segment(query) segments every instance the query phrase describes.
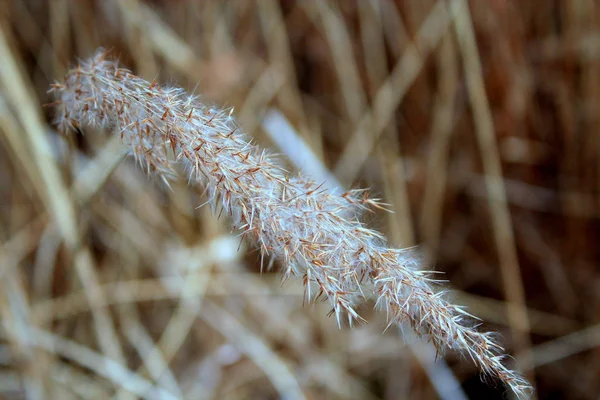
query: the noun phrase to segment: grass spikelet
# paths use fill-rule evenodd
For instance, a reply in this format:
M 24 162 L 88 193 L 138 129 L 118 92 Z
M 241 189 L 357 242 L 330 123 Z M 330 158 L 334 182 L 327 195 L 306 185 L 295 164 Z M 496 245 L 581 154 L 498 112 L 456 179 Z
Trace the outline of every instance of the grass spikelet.
M 420 261 L 412 251 L 389 248 L 381 234 L 366 227 L 358 218 L 365 209 L 385 207 L 359 190 L 341 193 L 330 191 L 302 176 L 290 176 L 267 153 L 251 143 L 237 126 L 229 111 L 206 105 L 178 88 L 162 87 L 157 81 L 147 82 L 119 66 L 101 50 L 90 59 L 68 72 L 63 81 L 51 87 L 58 100 L 56 123 L 63 132 L 86 126 L 109 129 L 120 135 L 144 169 L 158 173 L 166 180 L 174 175 L 174 163 L 182 163 L 187 169 L 190 178 L 205 187 L 211 204 L 219 204 L 230 217 L 234 228 L 259 248 L 263 256 L 275 256 L 284 266 L 284 278 L 294 276 L 303 280 L 308 298 L 326 296 L 339 324 L 346 317 L 350 324 L 361 319 L 355 308 L 368 298 L 375 297 L 377 307 L 388 314 L 390 326 L 408 322 L 419 335 L 431 341 L 440 352 L 449 349 L 462 353 L 475 362 L 485 374 L 498 378 L 520 396 L 526 398 L 530 385 L 503 364 L 503 348 L 487 333 L 480 333 L 474 328 L 471 316 L 461 308 L 446 301 L 428 273 L 422 271 Z M 307 290 L 312 282 L 319 290 L 315 293 Z

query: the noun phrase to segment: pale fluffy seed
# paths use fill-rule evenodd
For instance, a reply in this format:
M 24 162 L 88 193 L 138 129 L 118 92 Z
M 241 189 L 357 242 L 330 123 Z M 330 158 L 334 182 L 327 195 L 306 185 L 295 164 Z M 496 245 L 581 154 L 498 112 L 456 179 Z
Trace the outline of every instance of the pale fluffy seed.
M 381 234 L 366 227 L 359 219 L 362 211 L 379 204 L 360 191 L 333 193 L 301 176 L 291 176 L 266 152 L 253 145 L 237 126 L 230 112 L 204 104 L 181 89 L 164 87 L 143 80 L 109 60 L 103 50 L 68 73 L 63 81 L 52 88 L 59 100 L 56 123 L 64 132 L 85 125 L 114 130 L 130 146 L 135 157 L 146 170 L 158 172 L 166 180 L 175 175 L 173 164 L 179 162 L 187 168 L 190 178 L 203 185 L 212 205 L 219 204 L 230 217 L 234 227 L 260 248 L 263 257 L 276 256 L 284 266 L 284 277 L 297 276 L 303 279 L 309 297 L 326 296 L 340 325 L 344 315 L 350 323 L 361 319 L 354 307 L 374 296 L 378 308 L 386 310 L 390 325 L 398 325 L 406 321 L 421 335 L 432 341 L 438 350 L 451 349 L 463 353 L 481 367 L 482 371 L 503 381 L 518 395 L 527 397 L 530 387 L 524 379 L 503 365 L 502 349 L 488 333 L 480 333 L 474 328 L 470 314 L 445 300 L 428 273 L 421 271 L 420 259 L 411 251 L 389 248 Z M 309 290 L 311 284 L 316 286 L 317 292 Z

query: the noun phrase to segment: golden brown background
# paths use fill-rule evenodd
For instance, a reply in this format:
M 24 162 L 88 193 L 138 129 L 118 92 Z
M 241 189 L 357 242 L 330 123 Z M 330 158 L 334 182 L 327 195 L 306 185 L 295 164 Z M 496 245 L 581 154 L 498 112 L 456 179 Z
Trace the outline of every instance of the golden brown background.
M 286 161 L 298 157 L 318 159 L 346 186 L 372 188 L 396 213 L 367 216 L 369 224 L 382 230 L 395 246 L 419 245 L 429 268 L 444 272 L 456 301 L 484 320 L 483 328 L 498 331 L 517 367 L 533 382 L 539 399 L 597 399 L 600 392 L 600 249 L 600 3 L 593 0 L 231 1 L 1 0 L 0 13 L 0 391 L 5 398 L 114 398 L 271 399 L 304 397 L 308 399 L 501 399 L 505 390 L 482 382 L 474 364 L 450 353 L 433 365 L 431 347 L 391 329 L 382 335 L 386 319 L 367 306 L 360 311 L 370 324 L 339 330 L 325 303 L 304 305 L 301 283 L 290 280 L 282 285 L 276 272 L 259 275 L 259 256 L 230 233 L 226 217 L 219 219 L 205 206 L 201 188 L 189 187 L 184 177 L 167 188 L 125 157 L 116 136 L 85 130 L 85 135 L 61 136 L 53 129 L 48 85 L 63 76 L 68 67 L 103 46 L 143 78 L 184 87 L 221 106 L 233 108 L 242 128 L 261 145 L 279 154 L 290 169 L 315 167 Z M 290 145 L 290 137 L 305 140 L 306 148 Z

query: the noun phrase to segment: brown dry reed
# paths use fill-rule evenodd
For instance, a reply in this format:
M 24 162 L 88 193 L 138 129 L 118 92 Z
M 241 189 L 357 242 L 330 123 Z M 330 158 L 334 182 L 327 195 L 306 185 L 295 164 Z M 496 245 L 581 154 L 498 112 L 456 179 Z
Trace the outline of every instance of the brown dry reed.
M 156 82 L 146 82 L 108 58 L 106 51 L 100 50 L 94 56 L 68 72 L 63 82 L 54 84 L 51 90 L 57 97 L 57 124 L 64 133 L 85 126 L 108 129 L 120 135 L 124 143 L 130 146 L 136 159 L 149 171 L 156 171 L 166 182 L 176 174 L 176 165 L 185 166 L 190 180 L 200 183 L 205 189 L 208 201 L 213 207 L 219 206 L 230 216 L 234 229 L 260 248 L 261 255 L 279 260 L 284 267 L 284 279 L 295 275 L 303 280 L 308 299 L 323 297 L 329 300 L 339 325 L 344 317 L 351 324 L 361 318 L 355 309 L 367 299 L 375 298 L 377 308 L 386 311 L 390 326 L 408 322 L 419 335 L 431 341 L 439 352 L 452 349 L 471 358 L 485 374 L 499 379 L 520 397 L 527 398 L 531 389 L 527 381 L 505 366 L 503 350 L 490 333 L 478 332 L 471 316 L 461 307 L 448 303 L 430 272 L 424 271 L 414 251 L 390 248 L 381 234 L 366 227 L 359 219 L 362 211 L 383 206 L 360 189 L 343 193 L 328 190 L 301 175 L 294 176 L 286 172 L 270 154 L 252 143 L 237 126 L 231 112 L 207 105 L 180 88 L 163 87 Z

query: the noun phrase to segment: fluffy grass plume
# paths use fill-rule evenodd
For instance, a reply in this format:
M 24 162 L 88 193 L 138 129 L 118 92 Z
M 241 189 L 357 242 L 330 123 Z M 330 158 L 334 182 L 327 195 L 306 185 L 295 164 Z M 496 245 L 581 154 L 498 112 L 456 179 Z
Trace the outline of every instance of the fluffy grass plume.
M 263 257 L 276 257 L 284 267 L 284 277 L 296 276 L 303 280 L 308 298 L 327 297 L 338 323 L 346 317 L 350 324 L 361 318 L 355 309 L 368 298 L 375 298 L 377 307 L 387 313 L 390 326 L 408 321 L 419 335 L 431 341 L 440 352 L 451 349 L 467 355 L 487 374 L 503 381 L 519 396 L 527 397 L 530 387 L 524 379 L 504 365 L 503 349 L 490 334 L 476 331 L 470 315 L 460 307 L 447 302 L 428 272 L 424 272 L 413 252 L 389 247 L 381 234 L 366 227 L 359 218 L 362 211 L 381 205 L 366 196 L 364 191 L 332 192 L 300 175 L 291 176 L 265 151 L 252 144 L 237 126 L 231 112 L 204 104 L 180 88 L 166 87 L 141 79 L 108 58 L 106 52 L 99 50 L 94 56 L 67 73 L 63 82 L 54 84 L 51 90 L 57 97 L 57 124 L 64 133 L 83 126 L 108 129 L 120 135 L 124 143 L 130 146 L 136 158 L 147 170 L 156 172 L 166 180 L 175 174 L 174 165 L 178 163 L 185 165 L 190 178 L 204 186 L 211 204 L 221 206 L 230 217 L 234 228 L 259 247 Z

